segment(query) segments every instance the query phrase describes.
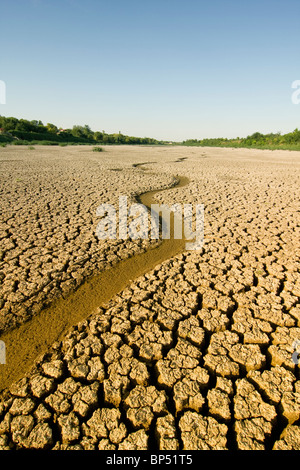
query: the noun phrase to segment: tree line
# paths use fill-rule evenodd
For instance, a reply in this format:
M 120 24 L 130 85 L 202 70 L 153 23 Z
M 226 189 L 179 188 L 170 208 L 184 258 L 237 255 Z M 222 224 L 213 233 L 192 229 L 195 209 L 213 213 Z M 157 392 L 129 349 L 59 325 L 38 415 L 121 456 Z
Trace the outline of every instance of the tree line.
M 42 121 L 38 120 L 34 120 L 18 119 L 14 117 L 8 117 L 0 116 L 0 142 L 4 143 L 25 144 L 23 143 L 58 144 L 99 144 L 126 144 L 155 145 L 165 143 L 149 137 L 138 137 L 123 135 L 121 132 L 117 133 L 109 134 L 104 131 L 92 131 L 88 125 L 75 125 L 70 129 L 62 129 L 51 123 L 44 125 Z
M 234 147 L 241 147 L 269 149 L 279 149 L 300 150 L 300 130 L 296 129 L 293 132 L 282 134 L 280 132 L 264 134 L 257 132 L 243 138 L 238 137 L 230 139 L 226 138 L 205 138 L 200 140 L 194 139 L 189 139 L 182 142 L 173 142 L 158 140 L 147 137 L 138 137 L 123 135 L 121 132 L 109 134 L 104 131 L 92 131 L 88 125 L 75 125 L 70 129 L 62 129 L 51 123 L 44 125 L 42 121 L 38 120 L 34 120 L 18 119 L 14 117 L 8 117 L 0 116 L 0 144 L 5 145 L 6 143 L 21 144 L 35 144 L 58 145 L 81 144 L 118 144 L 145 145 L 172 144 L 188 146 Z
M 182 142 L 183 145 L 192 146 L 202 146 L 225 147 L 240 147 L 270 149 L 281 149 L 300 150 L 300 132 L 297 128 L 292 132 L 281 135 L 281 132 L 264 134 L 257 132 L 244 138 L 237 137 L 232 139 L 224 138 L 208 138 L 200 140 L 194 139 L 190 139 Z

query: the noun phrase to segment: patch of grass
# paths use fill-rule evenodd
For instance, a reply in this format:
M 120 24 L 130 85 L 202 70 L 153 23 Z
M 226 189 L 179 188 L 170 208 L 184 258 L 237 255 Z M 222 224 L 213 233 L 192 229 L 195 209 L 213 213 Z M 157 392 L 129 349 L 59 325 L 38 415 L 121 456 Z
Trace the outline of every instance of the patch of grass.
M 39 141 L 39 145 L 53 146 L 57 145 L 58 147 L 59 143 L 55 141 L 40 140 L 42 141 Z
M 31 150 L 35 150 L 35 147 L 31 146 L 29 146 L 28 149 Z
M 96 152 L 101 152 L 105 150 L 101 147 L 94 147 L 92 150 Z
M 23 140 L 14 140 L 16 141 L 12 141 L 12 145 L 21 145 L 25 146 L 30 144 L 30 142 Z

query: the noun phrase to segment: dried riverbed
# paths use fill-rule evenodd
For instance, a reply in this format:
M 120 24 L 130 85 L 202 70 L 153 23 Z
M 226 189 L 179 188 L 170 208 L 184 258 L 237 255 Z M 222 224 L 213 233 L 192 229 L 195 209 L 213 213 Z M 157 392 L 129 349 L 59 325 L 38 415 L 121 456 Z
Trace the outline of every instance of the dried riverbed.
M 154 266 L 134 279 L 125 268 L 117 276 L 123 280 L 113 297 L 97 304 L 86 299 L 86 317 L 67 331 L 68 322 L 62 325 L 61 336 L 42 353 L 34 348 L 35 340 L 26 337 L 32 356 L 37 361 L 17 378 L 6 374 L 11 355 L 18 356 L 17 348 L 22 348 L 22 334 L 19 342 L 7 342 L 7 365 L 0 364 L 3 391 L 0 403 L 0 448 L 111 449 L 300 449 L 300 391 L 299 368 L 292 360 L 293 342 L 300 339 L 299 216 L 299 153 L 204 148 L 110 147 L 100 154 L 83 147 L 25 149 L 8 147 L 0 150 L 1 178 L 1 326 L 3 339 L 39 320 L 41 308 L 60 304 L 60 311 L 69 315 L 73 292 L 84 280 L 141 252 L 156 253 L 154 241 L 99 241 L 95 235 L 97 206 L 103 202 L 116 203 L 120 194 L 128 196 L 131 203 L 142 192 L 174 186 L 176 175 L 188 177 L 189 185 L 159 192 L 154 196 L 159 203 L 205 203 L 205 245 L 201 252 L 182 251 L 174 256 L 161 257 Z M 100 286 L 91 284 L 89 296 L 96 300 Z

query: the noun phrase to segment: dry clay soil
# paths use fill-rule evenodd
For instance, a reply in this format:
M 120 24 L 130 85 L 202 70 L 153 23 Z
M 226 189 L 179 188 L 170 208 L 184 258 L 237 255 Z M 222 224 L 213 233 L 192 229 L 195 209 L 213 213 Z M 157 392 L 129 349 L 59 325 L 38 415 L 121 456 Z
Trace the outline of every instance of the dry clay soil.
M 208 148 L 115 146 L 105 148 L 104 152 L 93 152 L 91 147 L 9 147 L 0 149 L 1 194 L 0 257 L 0 337 L 6 344 L 6 364 L 0 364 L 0 449 L 105 449 L 126 450 L 275 449 L 300 449 L 300 385 L 296 346 L 300 342 L 299 207 L 300 156 L 298 152 Z M 103 203 L 118 205 L 118 195 L 127 195 L 129 204 L 138 201 L 140 193 L 161 189 L 155 196 L 157 202 L 166 204 L 181 203 L 205 204 L 205 243 L 200 251 L 182 251 L 155 262 L 157 241 L 153 240 L 98 240 L 95 234 L 97 223 L 96 208 Z M 112 268 L 107 296 L 101 297 L 101 284 L 90 284 L 97 273 Z M 84 285 L 92 285 L 78 315 L 73 315 L 79 303 L 72 296 Z M 143 270 L 136 270 L 139 253 L 151 253 Z M 45 308 L 49 308 L 46 326 L 30 328 L 40 318 Z M 177 175 L 188 178 L 188 184 L 174 187 Z M 58 324 L 57 311 L 63 320 L 59 334 L 50 328 Z M 21 363 L 8 373 L 11 363 L 19 356 Z M 21 342 L 11 342 L 15 333 Z M 47 338 L 38 346 L 38 337 Z M 116 268 L 124 261 L 123 269 Z

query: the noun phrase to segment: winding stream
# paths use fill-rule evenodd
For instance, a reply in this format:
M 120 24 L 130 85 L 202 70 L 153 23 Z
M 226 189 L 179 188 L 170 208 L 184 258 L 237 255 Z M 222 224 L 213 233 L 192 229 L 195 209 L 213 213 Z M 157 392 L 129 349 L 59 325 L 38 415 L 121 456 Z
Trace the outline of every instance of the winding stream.
M 6 389 L 14 382 L 21 378 L 30 368 L 38 357 L 46 352 L 54 342 L 62 339 L 70 327 L 85 319 L 99 307 L 109 301 L 112 297 L 120 292 L 129 285 L 133 280 L 149 271 L 162 262 L 184 251 L 185 247 L 185 239 L 175 239 L 171 238 L 162 240 L 159 246 L 149 249 L 145 252 L 121 261 L 114 266 L 88 279 L 75 291 L 66 298 L 60 299 L 20 326 L 4 333 L 1 337 L 6 346 L 6 364 L 1 366 L 0 373 L 0 391 Z M 154 198 L 158 192 L 172 189 L 171 187 L 159 190 L 146 192 L 138 197 L 139 202 L 149 207 L 156 202 Z M 177 177 L 178 182 L 173 188 L 183 187 L 190 181 L 185 177 Z

